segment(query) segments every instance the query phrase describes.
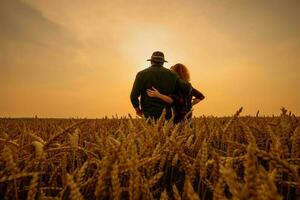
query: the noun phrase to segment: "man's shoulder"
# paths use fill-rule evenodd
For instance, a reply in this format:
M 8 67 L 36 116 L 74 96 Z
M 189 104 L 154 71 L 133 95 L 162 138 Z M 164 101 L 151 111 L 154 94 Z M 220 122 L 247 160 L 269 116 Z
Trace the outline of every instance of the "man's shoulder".
M 148 69 L 147 71 L 147 69 L 149 68 L 144 69 L 139 71 L 138 71 L 136 76 L 140 78 L 141 78 L 146 74 L 147 74 Z
M 142 74 L 148 71 L 149 71 L 150 67 L 148 67 L 144 69 L 139 71 L 138 74 Z
M 152 68 L 149 67 L 145 68 L 137 72 L 138 75 L 141 75 L 147 73 L 147 72 L 152 70 L 150 69 Z
M 162 68 L 161 70 L 167 73 L 174 74 L 176 74 L 174 72 L 167 68 L 163 67 Z
M 175 72 L 169 69 L 164 67 L 156 68 L 150 67 L 148 67 L 142 70 L 137 73 L 139 75 L 137 76 L 142 76 L 148 74 L 148 73 L 152 73 L 154 71 L 160 71 L 161 73 L 166 75 L 167 73 L 169 77 L 170 76 L 175 78 L 179 78 L 178 74 Z

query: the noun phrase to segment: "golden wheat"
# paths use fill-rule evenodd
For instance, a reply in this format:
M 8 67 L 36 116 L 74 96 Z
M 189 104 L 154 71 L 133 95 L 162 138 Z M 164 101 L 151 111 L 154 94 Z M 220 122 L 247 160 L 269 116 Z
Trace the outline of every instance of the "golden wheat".
M 172 121 L 166 121 L 164 115 L 157 121 L 143 119 L 134 119 L 130 116 L 110 119 L 106 118 L 92 120 L 56 119 L 0 119 L 0 197 L 7 199 L 128 199 L 132 200 L 143 199 L 149 200 L 156 199 L 234 199 L 295 199 L 300 198 L 300 180 L 299 176 L 300 164 L 300 119 L 292 114 L 288 115 L 286 110 L 282 108 L 282 113 L 279 117 L 255 116 L 241 116 L 242 108 L 230 117 L 206 117 L 194 118 L 181 124 L 173 125 Z

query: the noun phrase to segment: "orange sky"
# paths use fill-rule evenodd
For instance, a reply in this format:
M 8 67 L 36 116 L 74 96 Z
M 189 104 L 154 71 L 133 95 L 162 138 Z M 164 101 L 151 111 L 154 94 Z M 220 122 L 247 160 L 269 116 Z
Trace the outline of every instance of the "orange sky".
M 131 87 L 137 72 L 149 66 L 147 60 L 155 50 L 163 51 L 169 63 L 164 67 L 180 62 L 186 64 L 191 73 L 192 85 L 204 93 L 206 99 L 195 107 L 195 115 L 216 115 L 220 116 L 233 114 L 240 106 L 244 107 L 244 114 L 255 114 L 258 109 L 265 115 L 279 114 L 282 105 L 299 116 L 300 108 L 300 1 L 296 0 L 279 1 L 255 0 L 157 0 L 148 1 L 142 0 L 127 1 L 121 0 L 0 0 L 0 116 L 20 117 L 37 115 L 43 117 L 95 117 L 134 114 L 129 98 Z

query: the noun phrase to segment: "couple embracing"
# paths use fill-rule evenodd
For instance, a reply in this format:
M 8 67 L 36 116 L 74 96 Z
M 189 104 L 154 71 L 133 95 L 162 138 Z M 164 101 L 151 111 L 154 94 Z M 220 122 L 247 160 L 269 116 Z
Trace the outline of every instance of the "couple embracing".
M 192 118 L 191 107 L 204 99 L 204 95 L 190 85 L 190 78 L 188 70 L 183 64 L 176 64 L 169 69 L 162 66 L 166 62 L 163 52 L 157 51 L 152 54 L 150 59 L 147 60 L 151 62 L 151 66 L 137 73 L 130 96 L 132 105 L 135 109 L 138 116 L 144 115 L 147 118 L 151 118 L 157 120 L 161 115 L 163 110 L 166 109 L 166 118 L 168 121 L 172 116 L 172 108 L 174 112 L 174 123 L 178 123 L 184 120 Z

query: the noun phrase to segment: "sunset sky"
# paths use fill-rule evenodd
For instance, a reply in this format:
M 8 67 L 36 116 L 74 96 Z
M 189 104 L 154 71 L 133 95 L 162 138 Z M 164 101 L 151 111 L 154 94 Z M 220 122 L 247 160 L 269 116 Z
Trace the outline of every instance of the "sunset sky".
M 0 0 L 0 117 L 28 117 L 37 115 L 41 117 L 101 117 L 105 116 L 134 114 L 129 97 L 132 85 L 137 72 L 149 66 L 147 60 L 155 50 L 162 50 L 169 62 L 164 66 L 168 68 L 179 62 L 185 64 L 190 69 L 192 85 L 205 95 L 206 99 L 195 107 L 195 115 L 232 115 L 239 107 L 244 106 L 243 114 L 255 114 L 257 110 L 266 115 L 279 114 L 282 106 L 300 116 L 300 0 L 154 0 L 150 1 L 138 0 Z

